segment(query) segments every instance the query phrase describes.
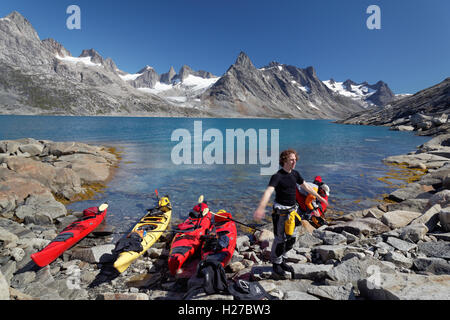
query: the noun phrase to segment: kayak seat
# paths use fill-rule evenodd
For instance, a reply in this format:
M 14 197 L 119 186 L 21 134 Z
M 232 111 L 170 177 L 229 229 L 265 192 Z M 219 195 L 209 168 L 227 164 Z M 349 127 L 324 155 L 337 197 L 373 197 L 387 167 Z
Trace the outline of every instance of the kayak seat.
M 52 242 L 64 242 L 73 237 L 75 235 L 71 232 L 64 232 L 66 233 L 62 233 L 58 234 Z
M 84 221 L 92 219 L 94 219 L 97 217 L 95 216 L 84 216 L 78 221 Z
M 144 225 L 139 227 L 137 230 L 149 231 L 153 230 L 157 228 L 157 226 L 155 225 L 147 224 L 149 225 Z
M 177 246 L 179 247 L 175 247 L 171 250 L 170 255 L 179 254 L 183 255 L 193 248 L 190 246 Z
M 154 216 L 163 216 L 165 212 L 164 212 L 159 208 L 152 208 L 147 210 L 149 215 Z

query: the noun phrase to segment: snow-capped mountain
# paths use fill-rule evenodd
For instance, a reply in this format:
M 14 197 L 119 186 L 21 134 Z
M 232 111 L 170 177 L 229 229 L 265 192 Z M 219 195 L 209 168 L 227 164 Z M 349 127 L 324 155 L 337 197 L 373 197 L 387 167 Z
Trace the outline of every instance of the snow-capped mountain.
M 177 74 L 172 66 L 167 73 L 159 74 L 149 64 L 134 74 L 120 70 L 111 58 L 104 58 L 94 49 L 83 50 L 78 57 L 72 55 L 63 45 L 52 39 L 40 40 L 36 31 L 20 13 L 14 12 L 0 20 L 0 113 L 25 114 L 64 114 L 91 115 L 95 114 L 224 117 L 278 117 L 301 118 L 342 118 L 373 105 L 382 106 L 394 96 L 386 84 L 381 81 L 374 85 L 356 84 L 350 81 L 339 83 L 331 80 L 322 82 L 313 67 L 302 68 L 273 62 L 262 68 L 256 68 L 246 54 L 241 52 L 233 65 L 220 77 L 203 70 L 195 71 L 185 64 Z
M 157 95 L 165 99 L 171 103 L 181 107 L 200 107 L 201 103 L 199 96 L 216 82 L 220 78 L 204 70 L 196 71 L 192 70 L 189 66 L 185 65 L 180 69 L 178 75 L 171 66 L 169 72 L 159 75 L 152 67 L 147 66 L 139 71 L 135 74 L 126 74 L 120 75 L 120 78 L 134 87 L 139 91 Z
M 449 125 L 447 120 L 450 109 L 450 77 L 437 84 L 422 90 L 412 95 L 405 95 L 402 99 L 398 99 L 383 107 L 379 108 L 373 108 L 364 112 L 356 113 L 345 119 L 338 121 L 338 123 L 351 124 L 374 125 L 380 125 L 393 127 L 404 126 L 409 126 L 423 132 L 421 134 L 433 135 L 440 131 L 448 131 Z
M 385 82 L 380 81 L 375 84 L 371 85 L 366 82 L 358 84 L 349 79 L 343 82 L 337 82 L 333 79 L 322 81 L 329 89 L 336 93 L 355 100 L 360 101 L 366 106 L 382 106 L 394 100 L 395 96 L 389 88 Z
M 241 52 L 235 62 L 219 80 L 200 97 L 208 110 L 213 110 L 224 115 L 235 113 L 253 117 L 264 116 L 270 117 L 305 118 L 324 118 L 335 119 L 364 109 L 363 104 L 331 91 L 318 77 L 313 67 L 308 67 L 304 69 L 289 65 L 273 62 L 262 68 L 256 68 L 250 59 L 245 53 Z
M 195 109 L 181 109 L 155 95 L 140 92 L 122 80 L 115 64 L 111 58 L 104 59 L 93 49 L 83 51 L 79 57 L 74 57 L 63 45 L 52 39 L 40 40 L 39 36 L 28 20 L 19 13 L 15 11 L 0 20 L 0 113 L 7 114 L 53 114 L 76 115 L 131 115 L 154 116 L 213 116 Z

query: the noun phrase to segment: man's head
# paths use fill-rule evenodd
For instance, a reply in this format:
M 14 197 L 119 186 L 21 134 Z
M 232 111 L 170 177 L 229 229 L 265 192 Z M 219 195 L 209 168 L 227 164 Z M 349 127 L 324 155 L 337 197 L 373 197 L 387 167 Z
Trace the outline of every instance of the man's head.
M 283 151 L 280 155 L 279 162 L 280 166 L 281 166 L 289 171 L 295 168 L 295 165 L 299 158 L 297 152 L 292 149 L 288 149 Z

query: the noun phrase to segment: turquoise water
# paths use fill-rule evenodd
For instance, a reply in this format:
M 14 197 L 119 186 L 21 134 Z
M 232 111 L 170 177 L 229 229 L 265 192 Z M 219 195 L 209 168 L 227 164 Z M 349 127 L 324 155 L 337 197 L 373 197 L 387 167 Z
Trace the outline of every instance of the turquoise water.
M 258 157 L 256 164 L 249 164 L 249 143 L 245 147 L 245 164 L 237 164 L 237 156 L 232 164 L 226 162 L 226 130 L 249 129 L 257 133 L 257 139 L 262 138 L 259 129 L 267 129 L 268 150 L 262 150 L 268 157 L 275 145 L 270 136 L 271 130 L 279 129 L 279 151 L 289 148 L 296 149 L 300 156 L 296 168 L 308 182 L 316 176 L 321 174 L 323 181 L 331 187 L 330 206 L 334 211 L 349 211 L 376 204 L 371 199 L 392 191 L 387 185 L 377 180 L 390 169 L 380 161 L 386 157 L 410 152 L 430 138 L 416 136 L 412 133 L 391 131 L 384 127 L 340 125 L 327 120 L 232 119 L 149 118 L 115 117 L 18 116 L 0 116 L 0 140 L 29 137 L 59 141 L 77 141 L 114 146 L 123 152 L 123 161 L 104 194 L 99 194 L 98 199 L 71 204 L 68 209 L 80 210 L 107 200 L 110 205 L 108 222 L 120 228 L 127 228 L 136 220 L 145 213 L 145 209 L 154 205 L 154 190 L 158 189 L 160 195 L 168 194 L 172 199 L 175 217 L 185 217 L 196 201 L 199 195 L 203 194 L 213 210 L 225 209 L 244 219 L 250 219 L 271 176 L 261 174 L 261 168 L 267 168 Z M 202 164 L 174 164 L 170 155 L 181 140 L 171 141 L 171 135 L 177 129 L 183 129 L 191 135 L 191 153 L 194 149 L 194 136 L 194 121 L 201 121 L 203 135 L 210 128 L 223 135 L 223 164 L 206 164 L 203 158 Z M 216 139 L 201 143 L 202 150 L 212 143 L 220 143 Z M 354 200 L 364 200 L 357 204 Z M 195 159 L 192 153 L 191 162 Z

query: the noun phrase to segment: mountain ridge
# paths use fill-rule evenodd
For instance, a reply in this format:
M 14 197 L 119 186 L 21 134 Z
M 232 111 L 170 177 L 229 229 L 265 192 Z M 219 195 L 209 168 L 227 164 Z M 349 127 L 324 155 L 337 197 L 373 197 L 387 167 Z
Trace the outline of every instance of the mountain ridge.
M 337 123 L 348 124 L 389 126 L 397 130 L 415 130 L 424 135 L 432 134 L 436 134 L 441 131 L 448 132 L 449 128 L 447 121 L 448 116 L 450 112 L 450 76 L 439 83 L 416 93 L 393 102 L 379 109 L 374 109 L 353 114 L 347 118 L 337 121 Z M 437 127 L 440 129 L 433 129 Z
M 340 119 L 356 111 L 364 110 L 370 105 L 357 97 L 353 99 L 329 89 L 326 84 L 318 78 L 315 69 L 311 66 L 304 69 L 271 61 L 268 66 L 257 69 L 248 55 L 241 51 L 236 60 L 220 78 L 205 70 L 196 71 L 184 64 L 177 74 L 172 66 L 167 73 L 159 74 L 150 66 L 146 66 L 135 74 L 130 74 L 119 69 L 111 57 L 105 58 L 94 48 L 83 50 L 79 57 L 74 57 L 62 44 L 51 38 L 41 41 L 36 31 L 25 17 L 15 11 L 0 20 L 0 66 L 6 72 L 17 72 L 17 77 L 26 77 L 26 81 L 33 84 L 32 89 L 17 83 L 13 83 L 14 75 L 4 76 L 0 90 L 0 114 L 6 109 L 20 114 L 21 110 L 33 110 L 37 114 L 45 112 L 91 115 L 99 114 L 118 115 L 122 114 L 199 116 L 232 117 L 277 117 L 300 118 L 327 118 Z M 381 92 L 372 105 L 388 103 L 390 90 L 382 81 L 380 86 L 387 94 Z M 59 99 L 56 94 L 62 90 L 71 99 Z M 37 74 L 43 79 L 41 83 L 30 75 Z M 49 97 L 53 97 L 51 102 L 44 103 Z M 62 101 L 66 101 L 67 105 L 61 106 Z M 92 101 L 88 101 L 86 97 L 91 97 Z M 45 96 L 39 96 L 39 92 Z

